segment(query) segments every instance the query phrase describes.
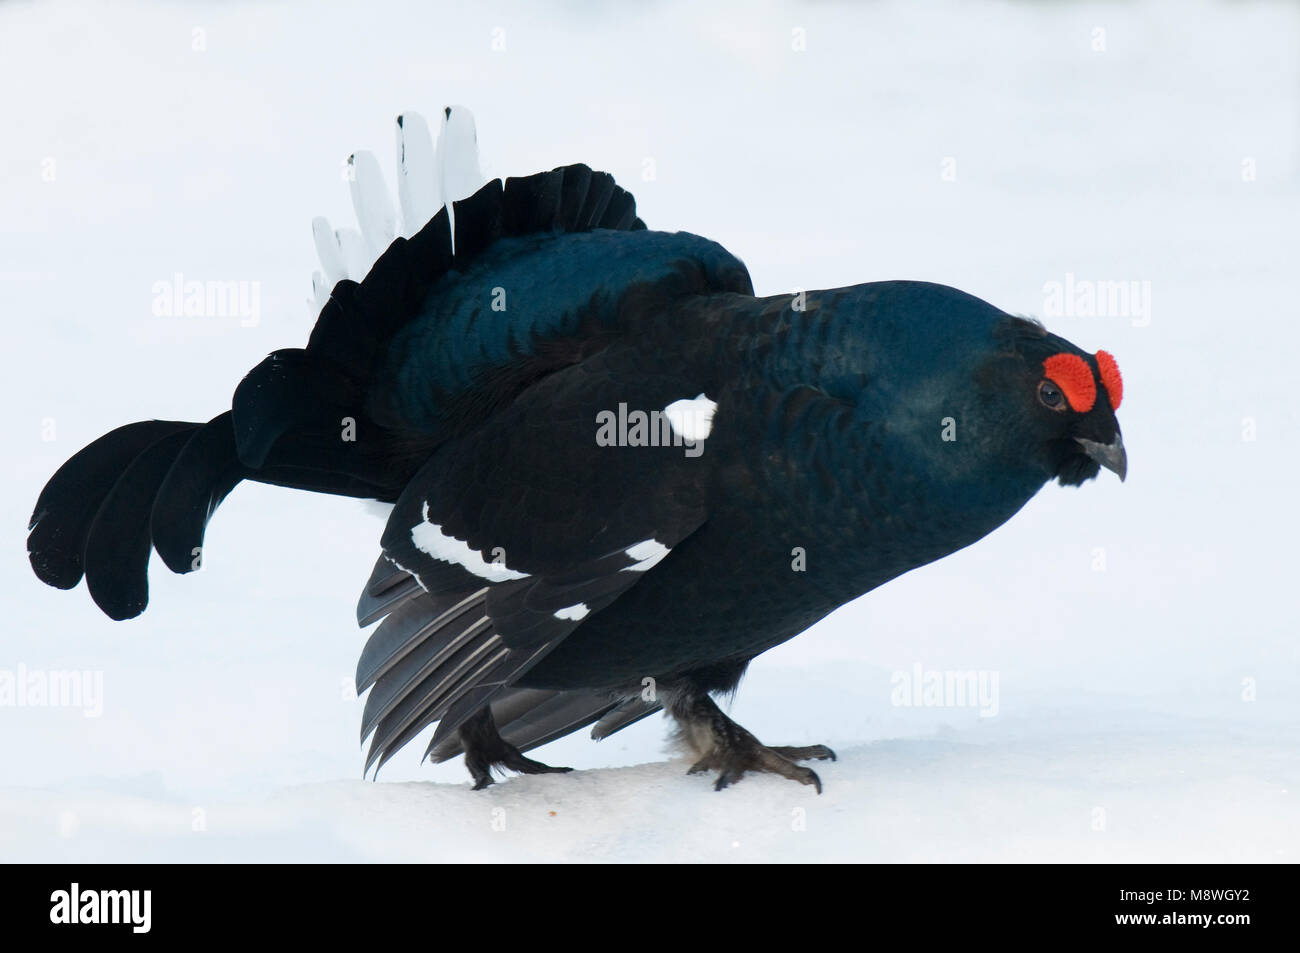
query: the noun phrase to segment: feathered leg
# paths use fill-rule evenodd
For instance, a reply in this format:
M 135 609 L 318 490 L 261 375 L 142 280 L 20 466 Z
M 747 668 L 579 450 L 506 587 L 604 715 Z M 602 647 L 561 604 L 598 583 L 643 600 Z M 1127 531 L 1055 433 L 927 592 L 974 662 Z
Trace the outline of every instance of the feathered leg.
M 688 773 L 693 774 L 714 770 L 719 772 L 714 788 L 720 790 L 741 779 L 747 771 L 774 773 L 801 783 L 814 786 L 820 795 L 823 788 L 816 772 L 795 762 L 805 760 L 836 760 L 835 753 L 825 745 L 798 747 L 783 746 L 771 747 L 763 745 L 756 737 L 725 715 L 706 692 L 697 690 L 678 694 L 668 704 L 669 713 L 677 720 L 681 738 L 698 758 Z

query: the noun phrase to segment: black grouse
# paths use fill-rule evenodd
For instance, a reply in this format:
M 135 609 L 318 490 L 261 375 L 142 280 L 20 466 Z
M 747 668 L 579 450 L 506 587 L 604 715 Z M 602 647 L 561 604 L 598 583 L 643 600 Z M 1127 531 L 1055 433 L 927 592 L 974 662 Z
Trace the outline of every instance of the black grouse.
M 438 762 L 463 753 L 477 788 L 492 783 L 492 770 L 556 771 L 521 752 L 590 725 L 598 740 L 664 708 L 719 789 L 755 770 L 822 787 L 816 773 L 798 762 L 835 757 L 828 747 L 770 748 L 728 718 L 710 697 L 734 689 L 751 659 L 883 583 L 971 544 L 1010 518 L 1049 480 L 1077 486 L 1107 468 L 1124 478 L 1127 461 L 1114 411 L 1121 401 L 1121 374 L 1107 352 L 1088 353 L 1032 322 L 941 284 L 896 280 L 793 295 L 756 298 L 745 266 L 718 244 L 692 234 L 646 231 L 630 196 L 606 174 L 578 165 L 489 183 L 451 209 L 438 211 L 411 239 L 396 238 L 362 281 L 335 284 L 305 347 L 274 351 L 238 384 L 228 409 L 205 423 L 153 420 L 123 425 L 67 460 L 39 495 L 27 542 L 39 579 L 64 590 L 85 577 L 91 597 L 114 620 L 143 612 L 151 547 L 175 573 L 196 569 L 208 518 L 240 480 L 395 503 L 357 610 L 361 626 L 380 621 L 357 664 L 356 690 L 368 691 L 361 736 L 371 735 L 367 771 L 437 722 L 426 753 Z

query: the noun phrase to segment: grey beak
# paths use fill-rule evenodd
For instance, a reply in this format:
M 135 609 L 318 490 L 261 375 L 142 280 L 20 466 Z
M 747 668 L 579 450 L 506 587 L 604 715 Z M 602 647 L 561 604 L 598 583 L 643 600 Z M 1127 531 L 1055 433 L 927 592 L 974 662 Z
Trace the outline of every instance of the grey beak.
M 1076 437 L 1076 441 L 1088 456 L 1105 468 L 1117 474 L 1121 481 L 1125 480 L 1127 469 L 1127 458 L 1121 435 L 1117 434 L 1114 441 L 1110 444 L 1103 444 L 1099 442 Z

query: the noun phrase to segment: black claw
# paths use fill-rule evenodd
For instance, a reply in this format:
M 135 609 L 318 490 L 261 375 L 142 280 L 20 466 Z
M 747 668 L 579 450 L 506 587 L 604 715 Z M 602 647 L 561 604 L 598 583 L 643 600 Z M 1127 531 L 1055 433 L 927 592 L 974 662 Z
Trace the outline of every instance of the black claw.
M 706 752 L 688 770 L 688 774 L 698 774 L 715 768 L 720 771 L 714 783 L 714 790 L 721 790 L 742 779 L 748 771 L 771 773 L 814 787 L 820 796 L 823 789 L 819 775 L 797 762 L 809 760 L 837 760 L 836 752 L 824 745 L 790 746 L 767 746 L 724 714 L 706 692 L 692 695 L 670 711 L 683 728 L 687 738 L 704 736 L 710 743 L 699 746 Z
M 485 707 L 463 723 L 458 730 L 465 753 L 466 764 L 475 783 L 474 790 L 481 790 L 494 782 L 491 776 L 491 769 L 496 766 L 526 774 L 567 773 L 574 769 L 567 767 L 554 767 L 526 757 L 516 748 L 502 739 L 495 725 L 490 709 Z
M 503 762 L 504 766 L 524 774 L 565 773 L 571 772 L 573 768 L 552 766 L 520 756 L 507 757 Z

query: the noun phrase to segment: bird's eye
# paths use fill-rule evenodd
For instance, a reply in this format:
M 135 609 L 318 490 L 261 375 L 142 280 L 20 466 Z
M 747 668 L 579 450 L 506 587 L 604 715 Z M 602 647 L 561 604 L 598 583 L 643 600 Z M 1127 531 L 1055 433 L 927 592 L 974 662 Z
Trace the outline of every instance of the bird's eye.
M 1042 380 L 1038 388 L 1038 396 L 1041 403 L 1047 408 L 1058 411 L 1066 409 L 1067 404 L 1062 391 L 1053 383 L 1049 380 Z

